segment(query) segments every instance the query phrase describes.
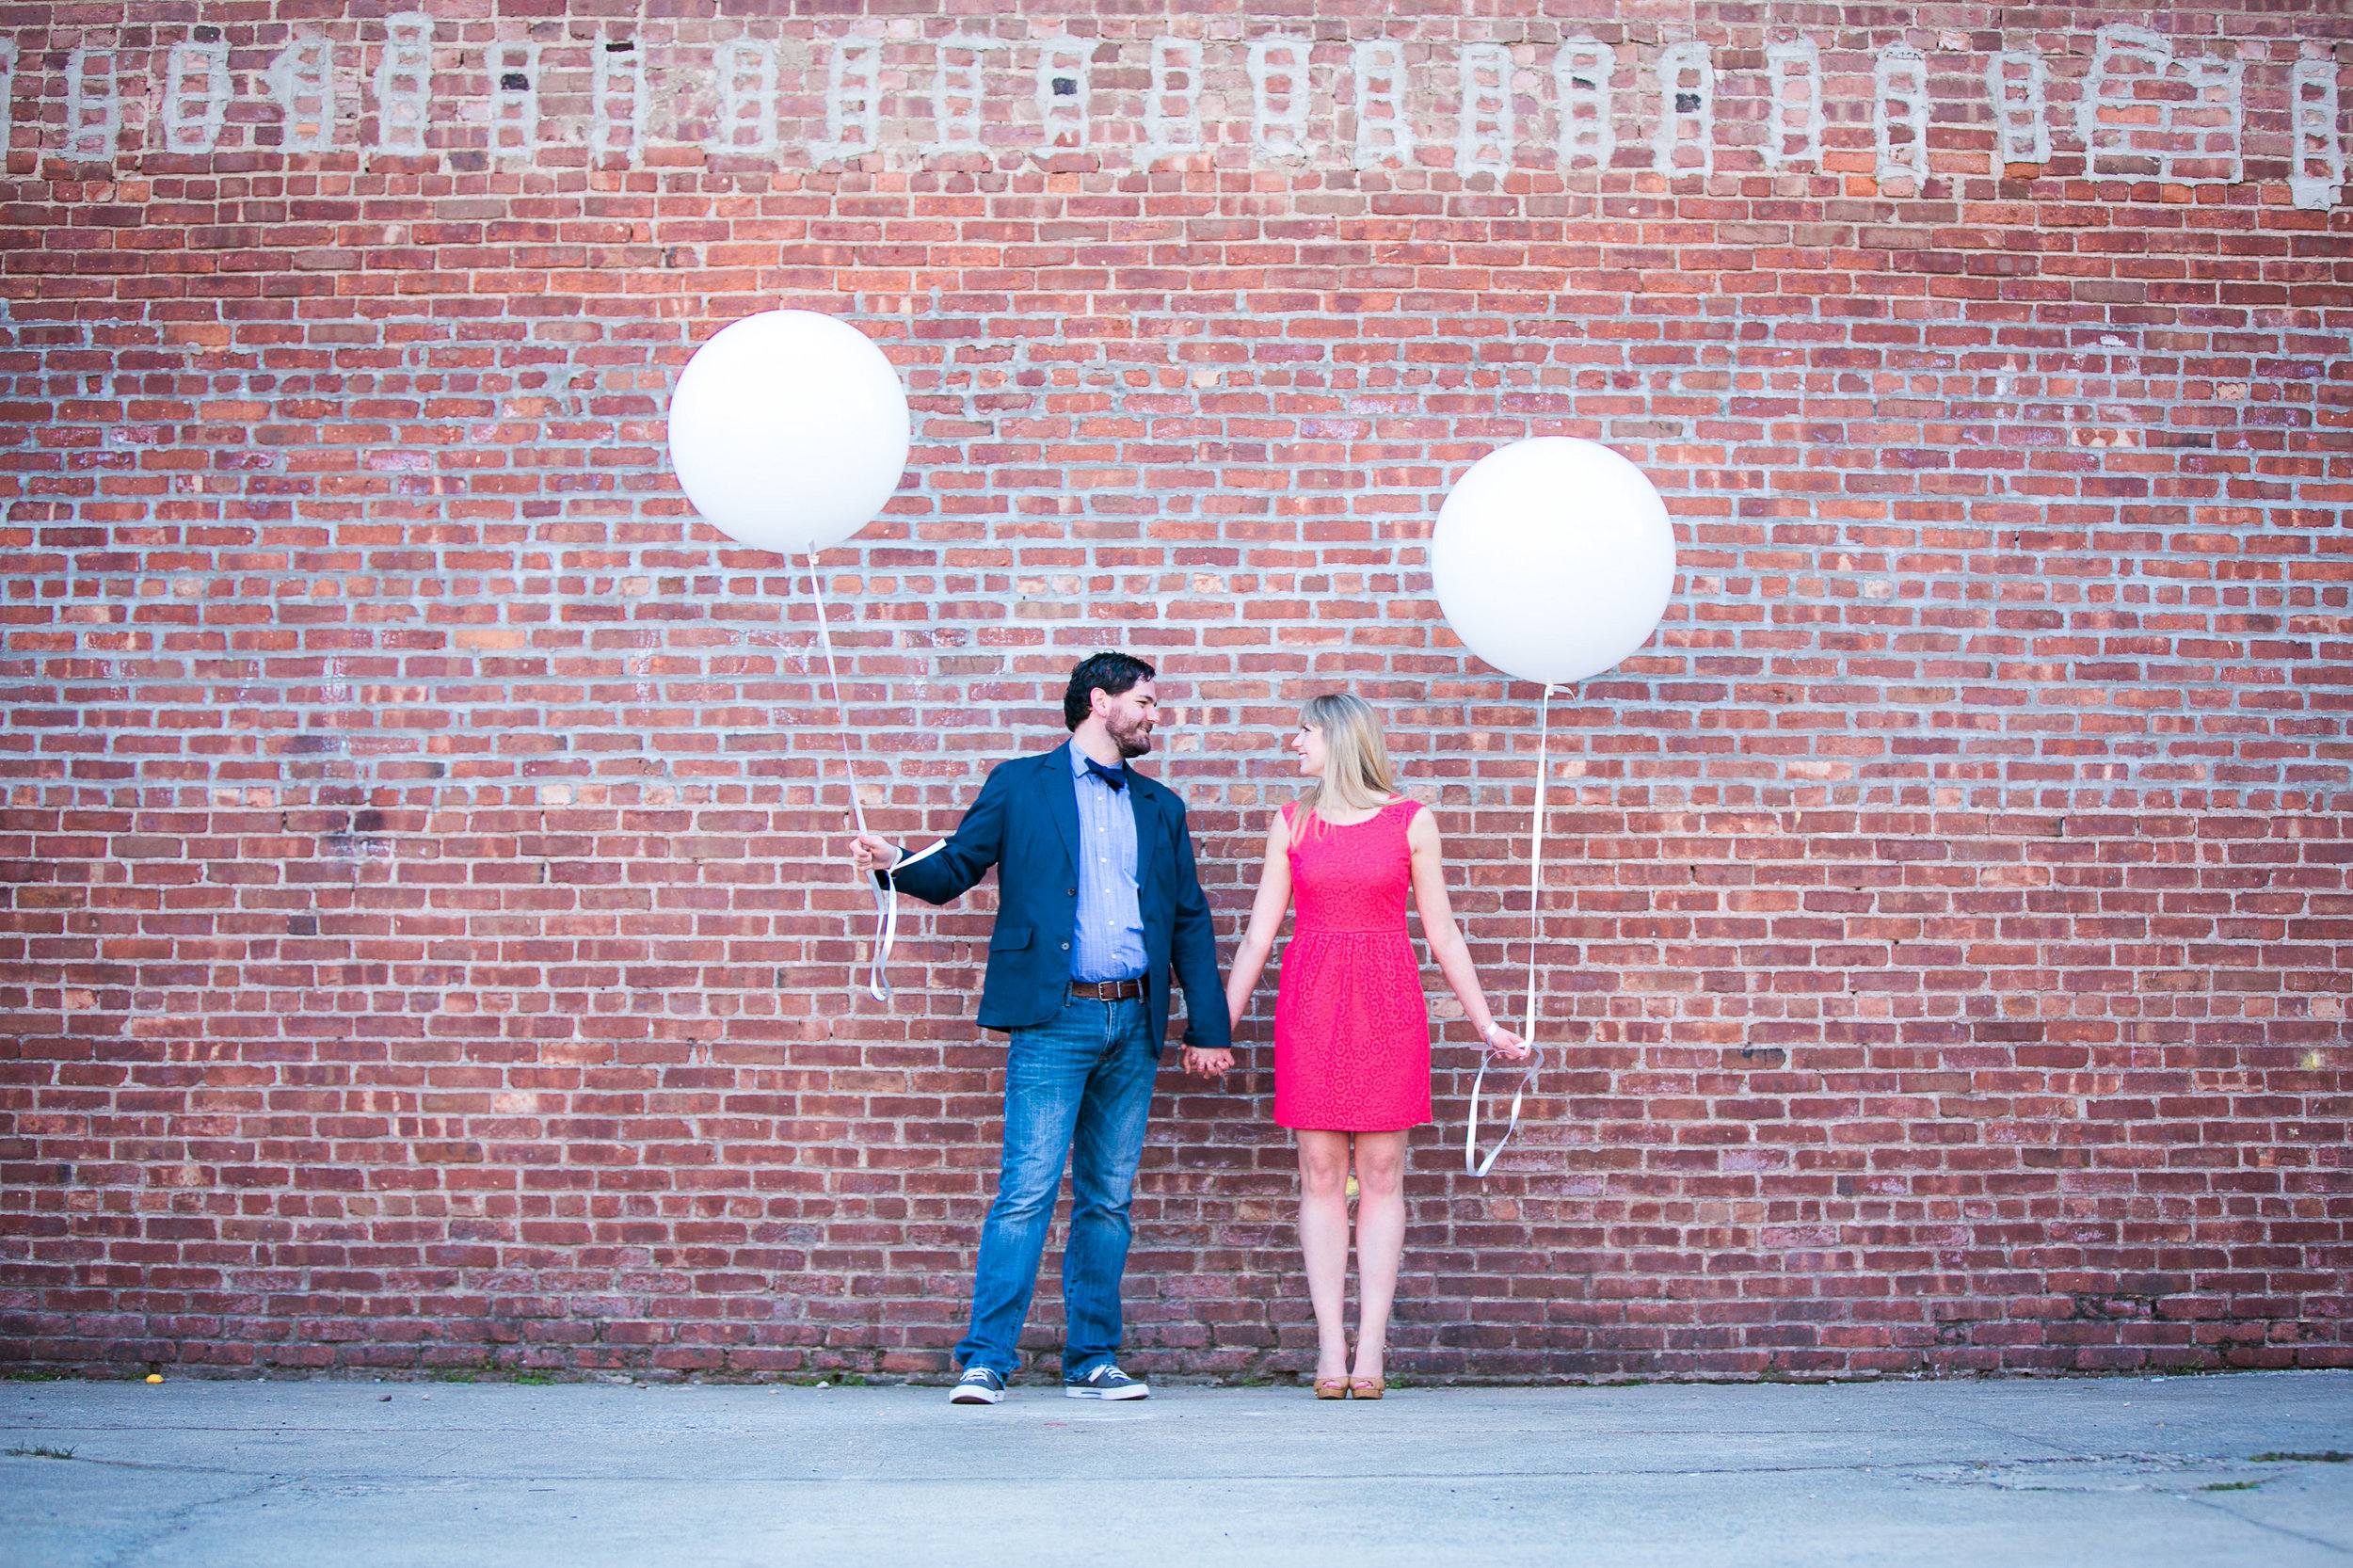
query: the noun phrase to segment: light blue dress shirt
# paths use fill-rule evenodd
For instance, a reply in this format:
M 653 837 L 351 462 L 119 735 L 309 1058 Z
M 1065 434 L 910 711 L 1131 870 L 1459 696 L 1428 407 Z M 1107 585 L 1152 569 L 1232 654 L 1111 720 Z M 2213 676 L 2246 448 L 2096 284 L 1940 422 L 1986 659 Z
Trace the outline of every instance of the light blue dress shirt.
M 1138 876 L 1138 841 L 1131 779 L 1128 789 L 1116 790 L 1089 771 L 1084 754 L 1075 744 L 1069 747 L 1079 815 L 1078 907 L 1070 978 L 1082 982 L 1120 981 L 1143 976 L 1148 963 L 1141 922 Z

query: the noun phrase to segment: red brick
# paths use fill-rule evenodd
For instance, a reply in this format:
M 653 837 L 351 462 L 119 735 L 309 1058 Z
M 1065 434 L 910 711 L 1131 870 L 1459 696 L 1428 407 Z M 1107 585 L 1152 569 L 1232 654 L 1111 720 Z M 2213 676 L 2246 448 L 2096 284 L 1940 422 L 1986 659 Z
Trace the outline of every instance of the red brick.
M 1498 1004 L 1524 983 L 1534 696 L 1465 655 L 1437 614 L 1425 542 L 1447 485 L 1494 444 L 1540 433 L 1606 440 L 1654 475 L 1676 518 L 1684 577 L 1657 638 L 1557 703 L 1537 999 L 1550 1061 L 1519 1141 L 1483 1184 L 1458 1169 L 1471 1042 L 1442 1026 L 1439 1125 L 1416 1133 L 1395 1364 L 1420 1377 L 1813 1376 L 2353 1364 L 2347 1010 L 2353 981 L 2352 629 L 2344 232 L 2283 184 L 2289 70 L 2353 36 L 2342 16 L 2202 2 L 2172 14 L 2181 51 L 2244 58 L 2249 179 L 2231 187 L 2087 170 L 2071 115 L 2105 10 L 1962 6 L 1920 26 L 1880 7 L 1697 7 L 1677 25 L 1593 24 L 1618 53 L 1615 165 L 1560 167 L 1549 61 L 1572 24 L 1491 6 L 1378 26 L 1415 46 L 1416 166 L 1354 169 L 1336 117 L 1347 46 L 1318 44 L 1312 157 L 1254 168 L 1241 42 L 1181 8 L 1109 18 L 1029 1 L 990 26 L 1098 40 L 1093 149 L 1039 163 L 1021 149 L 1028 84 L 992 87 L 990 153 L 926 155 L 927 94 L 893 96 L 880 158 L 812 166 L 832 40 L 865 29 L 920 83 L 944 12 L 627 24 L 693 100 L 712 43 L 747 30 L 780 44 L 778 152 L 706 154 L 658 112 L 642 159 L 589 151 L 581 130 L 599 20 L 438 19 L 437 49 L 540 40 L 541 146 L 520 166 L 487 155 L 487 104 L 438 96 L 425 155 L 363 152 L 375 111 L 365 25 L 268 4 L 217 17 L 244 99 L 215 153 L 167 149 L 159 116 L 132 110 L 112 163 L 64 147 L 69 51 L 116 45 L 125 103 L 157 103 L 179 22 L 120 36 L 121 7 L 23 7 L 0 235 L 0 1358 L 22 1367 L 927 1374 L 946 1366 L 995 1163 L 1001 1046 L 970 1026 L 991 895 L 908 915 L 888 1010 L 854 990 L 870 909 L 840 859 L 849 758 L 878 827 L 911 840 L 945 833 L 993 760 L 1055 744 L 1063 673 L 1098 646 L 1155 659 L 1172 712 L 1157 771 L 1186 796 L 1223 941 L 1237 938 L 1298 700 L 1343 685 L 1383 705 L 1410 787 L 1438 810 L 1465 927 Z M 824 561 L 851 709 L 846 742 L 824 687 L 804 570 L 719 538 L 680 499 L 662 456 L 666 392 L 693 346 L 730 317 L 782 303 L 848 315 L 892 354 L 917 409 L 914 460 L 889 513 Z M 1306 1368 L 1313 1342 L 1291 1236 L 1292 1154 L 1271 1121 L 1263 996 L 1239 1078 L 1215 1089 L 1168 1077 L 1140 1180 L 1130 1322 L 1140 1368 L 1232 1377 Z M 1878 188 L 1865 114 L 1827 127 L 1823 168 L 1763 169 L 1762 49 L 1792 29 L 1821 39 L 1833 99 L 1865 101 L 1873 50 L 1908 41 L 1939 58 L 1927 189 Z M 1689 36 L 1718 52 L 1716 173 L 1667 179 L 1649 169 L 1657 50 Z M 1506 177 L 1455 170 L 1453 44 L 1494 37 L 1519 51 L 1517 159 Z M 335 41 L 342 113 L 330 151 L 286 154 L 259 83 L 296 23 Z M 1133 167 L 1149 38 L 1203 38 L 1207 152 Z M 1979 82 L 1992 41 L 2049 59 L 2053 160 L 1995 170 Z M 1337 10 L 1240 26 L 1355 38 L 1367 24 Z M 1050 1260 L 1031 1344 L 1050 1348 L 1060 1320 Z

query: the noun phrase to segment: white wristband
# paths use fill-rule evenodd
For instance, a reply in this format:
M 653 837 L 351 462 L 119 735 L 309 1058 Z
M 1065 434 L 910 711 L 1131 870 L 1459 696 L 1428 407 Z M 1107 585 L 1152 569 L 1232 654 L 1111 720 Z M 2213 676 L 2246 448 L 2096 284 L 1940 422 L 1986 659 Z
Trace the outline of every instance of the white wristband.
M 1490 1047 L 1494 1045 L 1496 1036 L 1502 1027 L 1497 1022 L 1491 1018 L 1488 1024 L 1483 1027 L 1481 1032 L 1482 1037 Z

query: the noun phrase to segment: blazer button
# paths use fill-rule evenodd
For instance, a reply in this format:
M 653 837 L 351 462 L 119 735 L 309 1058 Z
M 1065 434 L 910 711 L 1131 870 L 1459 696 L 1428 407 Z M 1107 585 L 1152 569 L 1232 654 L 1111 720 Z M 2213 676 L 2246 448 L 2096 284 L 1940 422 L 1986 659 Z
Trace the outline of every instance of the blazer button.
M 1062 951 L 1068 951 L 1070 944 L 1067 942 L 1061 943 Z
M 1076 889 L 1075 888 L 1066 888 L 1066 896 L 1075 896 Z

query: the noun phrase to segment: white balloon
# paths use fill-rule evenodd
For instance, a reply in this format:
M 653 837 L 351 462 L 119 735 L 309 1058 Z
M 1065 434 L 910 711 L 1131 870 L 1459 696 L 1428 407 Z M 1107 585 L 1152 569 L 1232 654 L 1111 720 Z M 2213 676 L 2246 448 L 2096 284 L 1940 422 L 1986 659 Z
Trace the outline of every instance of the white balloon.
M 1676 569 L 1673 536 L 1663 500 L 1637 466 L 1605 446 L 1573 438 L 1537 438 L 1501 447 L 1475 464 L 1447 497 L 1434 530 L 1431 558 L 1436 599 L 1458 638 L 1484 662 L 1516 678 L 1547 684 L 1574 683 L 1611 667 L 1648 641 L 1664 611 Z
M 668 447 L 680 485 L 699 513 L 722 532 L 746 544 L 789 554 L 812 553 L 848 539 L 878 513 L 897 488 L 908 456 L 911 428 L 906 397 L 895 371 L 877 346 L 853 327 L 814 312 L 777 310 L 738 320 L 700 346 L 681 375 L 669 407 Z

